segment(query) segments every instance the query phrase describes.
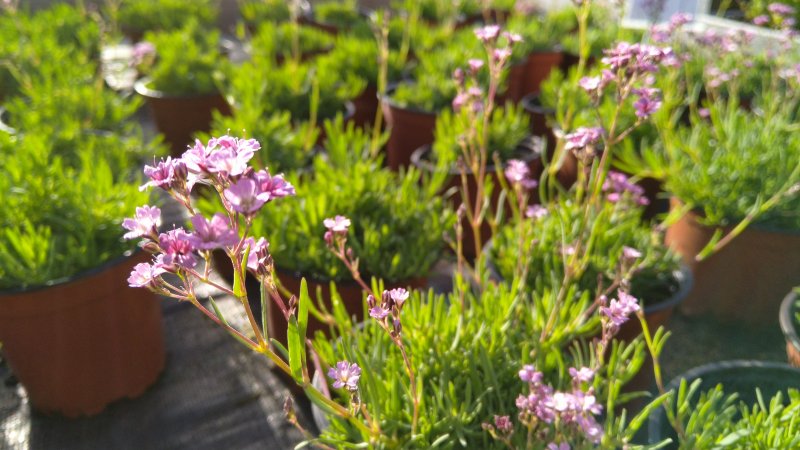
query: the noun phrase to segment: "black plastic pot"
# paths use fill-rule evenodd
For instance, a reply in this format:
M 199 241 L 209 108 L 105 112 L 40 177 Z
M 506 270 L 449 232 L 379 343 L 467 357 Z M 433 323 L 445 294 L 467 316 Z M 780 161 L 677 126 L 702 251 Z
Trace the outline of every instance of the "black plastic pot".
M 784 363 L 743 360 L 735 360 L 711 363 L 689 370 L 669 383 L 667 390 L 678 390 L 682 379 L 686 379 L 688 384 L 698 379 L 702 379 L 699 392 L 707 391 L 714 388 L 718 384 L 722 384 L 724 392 L 728 394 L 737 393 L 740 400 L 749 405 L 755 404 L 757 400 L 756 393 L 757 387 L 761 392 L 764 399 L 772 398 L 777 392 L 786 390 L 790 388 L 800 388 L 800 369 L 792 367 Z M 668 421 L 663 408 L 657 408 L 649 418 L 648 423 L 648 442 L 652 444 L 668 438 L 675 440 L 676 436 L 674 431 Z M 678 448 L 673 444 L 663 448 Z

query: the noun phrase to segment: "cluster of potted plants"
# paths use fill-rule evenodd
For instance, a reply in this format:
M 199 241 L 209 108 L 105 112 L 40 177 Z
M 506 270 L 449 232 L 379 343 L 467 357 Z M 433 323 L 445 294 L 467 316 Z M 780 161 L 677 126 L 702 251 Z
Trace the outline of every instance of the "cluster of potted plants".
M 240 1 L 244 22 L 237 30 L 247 61 L 226 60 L 220 52 L 212 1 L 176 24 L 125 19 L 162 2 L 164 16 L 174 1 L 153 0 L 110 5 L 106 14 L 117 28 L 145 31 L 135 63 L 144 76 L 135 89 L 152 103 L 202 94 L 216 99 L 213 107 L 181 106 L 163 118 L 202 114 L 199 121 L 173 133 L 159 124 L 173 156 L 146 162 L 143 181 L 130 171 L 158 150 L 143 141 L 132 115 L 139 101 L 107 90 L 93 71 L 92 30 L 67 43 L 56 29 L 22 50 L 2 46 L 3 56 L 20 60 L 0 76 L 15 80 L 6 94 L 9 132 L 0 135 L 0 193 L 11 207 L 1 215 L 0 273 L 7 300 L 28 308 L 40 287 L 98 275 L 97 265 L 110 264 L 142 242 L 117 282 L 189 303 L 249 349 L 271 360 L 314 404 L 319 434 L 303 428 L 287 403 L 288 419 L 304 431 L 309 443 L 324 448 L 621 448 L 631 446 L 706 448 L 720 446 L 792 448 L 800 435 L 791 415 L 799 401 L 795 369 L 756 364 L 773 381 L 752 383 L 737 366 L 689 373 L 681 380 L 664 383 L 659 357 L 669 338 L 665 328 L 676 305 L 685 314 L 711 313 L 724 320 L 777 321 L 779 301 L 799 282 L 800 147 L 793 124 L 798 112 L 798 52 L 789 32 L 779 43 L 786 50 L 774 59 L 749 43 L 747 35 L 693 32 L 682 14 L 643 33 L 617 27 L 619 12 L 589 0 L 545 15 L 504 0 L 396 2 L 388 9 L 363 12 L 355 2 Z M 0 340 L 13 369 L 32 391 L 36 383 L 13 358 L 21 339 L 5 329 L 33 327 L 0 307 Z M 198 297 L 197 284 L 208 284 L 239 300 L 246 327 L 236 329 L 213 302 Z M 163 230 L 160 210 L 138 186 L 163 191 L 186 210 L 188 222 Z M 451 288 L 443 294 L 429 290 L 426 278 L 441 259 L 453 265 Z M 52 45 L 54 56 L 74 52 L 80 65 L 35 71 L 44 45 Z M 38 18 L 13 8 L 2 19 L 18 25 L 6 33 L 30 37 Z M 792 349 L 798 305 L 789 295 L 781 321 Z M 770 23 L 789 28 L 789 6 L 768 6 Z M 213 281 L 211 266 L 228 275 L 229 286 Z M 655 394 L 643 400 L 640 390 L 653 386 Z

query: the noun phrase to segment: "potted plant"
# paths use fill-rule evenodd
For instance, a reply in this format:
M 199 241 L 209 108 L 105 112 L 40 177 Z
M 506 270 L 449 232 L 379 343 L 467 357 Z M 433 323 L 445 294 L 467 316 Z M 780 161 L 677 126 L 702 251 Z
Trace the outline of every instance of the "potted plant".
M 784 299 L 781 305 L 779 320 L 786 342 L 786 350 L 788 359 L 790 364 L 795 367 L 800 367 L 800 337 L 798 337 L 798 323 L 800 315 L 798 312 L 797 294 L 800 288 L 794 288 Z
M 267 22 L 260 25 L 249 43 L 249 51 L 253 57 L 271 59 L 278 63 L 291 59 L 302 62 L 314 57 L 328 52 L 333 48 L 334 40 L 329 34 L 314 28 L 306 26 L 301 26 L 293 22 L 286 22 L 278 24 Z
M 161 243 L 148 236 L 142 246 L 155 254 L 153 262 L 140 268 L 148 274 L 146 288 L 189 302 L 252 351 L 263 355 L 304 390 L 330 424 L 318 438 L 307 432 L 308 443 L 328 446 L 512 448 L 538 447 L 615 448 L 627 446 L 648 415 L 671 395 L 664 392 L 628 421 L 628 411 L 617 412 L 629 398 L 619 390 L 641 366 L 648 348 L 656 361 L 666 339 L 663 329 L 650 334 L 637 300 L 626 291 L 627 270 L 616 274 L 621 283 L 610 289 L 609 296 L 575 295 L 576 285 L 568 276 L 551 284 L 541 295 L 519 288 L 521 280 L 499 285 L 490 282 L 480 262 L 472 267 L 461 258 L 454 279 L 454 292 L 446 296 L 409 292 L 404 289 L 383 289 L 378 279 L 369 287 L 361 275 L 368 252 L 386 242 L 398 245 L 378 263 L 392 265 L 396 255 L 431 250 L 432 245 L 415 247 L 409 239 L 434 239 L 429 227 L 404 233 L 393 229 L 405 212 L 429 208 L 439 185 L 418 186 L 415 168 L 396 176 L 359 155 L 369 139 L 349 128 L 350 138 L 330 138 L 329 151 L 332 163 L 324 166 L 319 159 L 309 183 L 298 177 L 298 194 L 301 184 L 326 181 L 309 192 L 324 198 L 348 192 L 347 201 L 370 199 L 369 195 L 352 195 L 352 189 L 377 182 L 393 188 L 393 196 L 369 204 L 365 210 L 379 215 L 360 220 L 316 214 L 332 201 L 315 201 L 312 195 L 274 214 L 269 210 L 288 204 L 295 189 L 287 180 L 247 166 L 258 144 L 225 137 L 223 143 L 199 144 L 174 163 L 176 176 L 160 185 L 192 211 L 190 179 L 212 184 L 223 199 L 214 216 L 194 216 L 194 231 L 176 230 L 174 241 Z M 300 281 L 299 295 L 288 297 L 279 291 L 274 267 L 281 262 L 274 251 L 287 241 L 259 239 L 252 226 L 258 221 L 277 221 L 265 230 L 316 228 L 302 240 L 302 248 L 285 254 L 288 259 L 311 246 L 324 245 L 337 273 L 349 274 L 367 294 L 360 307 L 368 322 L 358 328 L 335 292 L 327 312 L 311 301 L 307 282 Z M 229 323 L 218 308 L 208 309 L 197 300 L 194 285 L 215 283 L 187 262 L 209 257 L 208 248 L 224 248 L 234 269 L 234 287 L 221 289 L 239 300 L 248 320 L 244 325 Z M 258 324 L 243 285 L 247 273 L 259 279 L 262 309 L 273 308 L 286 320 L 286 344 L 268 340 L 270 325 L 264 314 Z M 567 141 L 584 162 L 601 137 L 576 130 Z M 641 82 L 645 74 L 637 65 L 619 67 L 614 88 Z M 617 331 L 635 313 L 645 335 L 628 342 L 615 339 Z M 405 189 L 426 193 L 403 206 L 399 213 L 381 212 L 381 207 L 403 198 Z M 312 342 L 308 335 L 311 317 L 322 318 L 337 340 L 317 332 Z M 390 220 L 375 239 L 362 239 L 360 230 L 375 221 Z M 589 194 L 587 205 L 597 205 L 600 181 L 579 180 Z M 493 55 L 497 36 L 484 28 L 477 34 Z M 509 196 L 522 195 L 523 176 L 510 176 Z M 575 244 L 576 259 L 590 257 L 592 240 Z M 167 259 L 184 263 L 168 265 L 180 276 L 168 279 L 157 272 Z M 468 145 L 477 145 L 482 158 L 480 173 L 485 171 L 487 147 L 473 134 Z M 617 144 L 613 124 L 603 138 L 607 150 Z M 601 175 L 607 173 L 608 156 L 592 163 Z M 301 429 L 291 403 L 286 404 L 289 420 Z M 498 71 L 492 70 L 490 93 L 494 93 L 499 83 Z M 489 118 L 492 114 L 493 94 L 484 104 Z M 503 68 L 503 57 L 491 60 L 491 68 Z M 303 214 L 281 222 L 303 208 Z M 347 171 L 337 164 L 348 160 Z M 646 61 L 660 63 L 654 55 Z M 468 165 L 476 159 L 466 155 Z M 417 217 L 409 225 L 423 222 Z
M 313 61 L 304 62 L 288 61 L 279 66 L 265 60 L 254 60 L 230 69 L 227 79 L 226 95 L 235 111 L 241 108 L 249 108 L 253 105 L 263 111 L 265 117 L 285 111 L 289 113 L 294 124 L 309 122 L 316 125 L 320 130 L 318 144 L 324 143 L 324 135 L 321 130 L 322 122 L 343 112 L 348 120 L 353 114 L 352 105 L 347 101 L 356 96 L 364 87 L 363 81 L 353 76 L 339 77 L 339 74 L 321 70 L 322 58 L 318 58 Z M 253 77 L 252 73 L 261 73 L 263 77 Z
M 130 243 L 121 240 L 117 228 L 130 209 L 146 203 L 148 197 L 118 164 L 126 159 L 125 150 L 143 145 L 126 139 L 87 135 L 74 146 L 73 166 L 61 155 L 56 154 L 47 129 L 38 129 L 20 137 L 0 136 L 3 205 L 0 221 L 4 231 L 0 240 L 0 336 L 3 355 L 15 375 L 26 389 L 33 407 L 43 412 L 56 412 L 72 417 L 96 414 L 113 401 L 142 394 L 157 378 L 165 362 L 160 306 L 155 296 L 126 290 L 125 275 L 145 256 Z M 47 345 L 41 346 L 42 335 L 48 336 Z
M 306 1 L 264 0 L 238 0 L 240 13 L 250 31 L 256 30 L 262 24 L 266 22 L 277 24 L 296 20 L 310 11 L 310 4 Z M 296 8 L 293 14 L 292 7 Z
M 157 54 L 155 63 L 146 73 L 147 77 L 137 82 L 135 86 L 136 92 L 144 97 L 151 109 L 157 127 L 174 154 L 179 154 L 191 141 L 192 134 L 199 131 L 208 131 L 212 116 L 212 111 L 217 110 L 224 114 L 230 113 L 230 108 L 220 93 L 214 78 L 214 72 L 219 69 L 221 60 L 217 44 L 219 39 L 219 31 L 201 29 L 197 21 L 189 21 L 181 28 L 172 31 L 148 34 L 146 39 L 154 44 Z
M 367 155 L 371 136 L 353 127 L 352 122 L 345 126 L 341 118 L 326 124 L 327 141 L 325 154 L 315 157 L 312 172 L 289 177 L 298 192 L 297 197 L 276 205 L 277 209 L 254 219 L 253 231 L 266 236 L 270 243 L 270 251 L 279 262 L 276 266 L 277 275 L 290 292 L 299 295 L 300 278 L 306 277 L 314 299 L 317 285 L 322 291 L 321 302 L 330 302 L 329 284 L 336 284 L 350 314 L 361 314 L 362 287 L 357 284 L 348 269 L 318 236 L 324 233 L 324 219 L 344 216 L 357 225 L 350 228 L 347 240 L 359 256 L 358 268 L 365 278 L 378 277 L 389 286 L 424 287 L 430 269 L 439 258 L 443 245 L 442 235 L 450 226 L 450 216 L 436 193 L 436 186 L 429 184 L 420 185 L 421 174 L 413 170 L 400 175 L 379 167 L 382 162 Z M 280 327 L 281 315 L 272 313 L 271 320 L 278 320 L 272 328 L 282 342 L 285 338 L 285 324 Z M 310 329 L 322 329 L 321 322 L 313 321 L 309 324 Z M 345 185 L 338 182 L 344 179 L 354 181 Z
M 591 222 L 602 228 L 590 231 L 594 236 L 592 259 L 571 275 L 579 289 L 593 292 L 600 287 L 605 288 L 614 284 L 614 276 L 620 269 L 610 264 L 630 264 L 630 294 L 639 299 L 651 330 L 666 325 L 674 308 L 684 299 L 692 284 L 691 273 L 687 267 L 682 267 L 680 257 L 663 244 L 663 235 L 642 221 L 642 190 L 621 173 L 611 172 L 604 190 L 607 199 L 599 210 L 592 211 Z M 525 217 L 502 226 L 487 246 L 490 264 L 502 280 L 515 279 L 515 271 L 524 270 L 527 289 L 536 291 L 549 284 L 548 277 L 563 278 L 571 243 L 579 240 L 579 234 L 590 232 L 579 227 L 578 215 L 584 212 L 571 200 L 555 200 L 553 205 L 532 206 Z M 640 335 L 641 330 L 623 328 L 621 337 Z
M 402 82 L 389 88 L 381 100 L 381 105 L 390 133 L 386 148 L 388 165 L 395 170 L 409 165 L 411 154 L 420 147 L 432 143 L 437 116 L 443 109 L 449 109 L 457 93 L 457 88 L 452 79 L 452 75 L 456 69 L 463 70 L 471 58 L 479 58 L 481 53 L 479 44 L 470 30 L 465 30 L 453 35 L 447 46 L 418 57 L 419 61 L 413 72 L 413 81 Z M 487 77 L 485 69 L 481 74 L 481 80 L 485 81 Z
M 0 17 L 0 27 L 2 35 L 2 44 L 0 44 L 0 58 L 4 62 L 0 67 L 0 101 L 21 95 L 22 86 L 37 80 L 48 79 L 68 79 L 79 74 L 84 78 L 93 77 L 94 59 L 99 52 L 100 32 L 98 24 L 91 20 L 84 9 L 65 4 L 57 4 L 49 8 L 40 10 L 35 13 L 28 13 L 24 10 L 11 10 Z
M 362 126 L 375 123 L 378 107 L 378 88 L 381 76 L 380 47 L 374 38 L 366 39 L 347 35 L 337 36 L 335 48 L 320 61 L 321 70 L 350 75 L 363 80 L 365 87 L 352 101 L 355 109 L 353 119 L 358 124 Z M 387 49 L 386 64 L 386 82 L 391 83 L 400 81 L 403 77 L 405 63 L 400 52 Z
M 661 443 L 668 439 L 672 439 L 672 445 L 666 448 L 685 449 L 707 449 L 723 447 L 738 448 L 753 448 L 763 444 L 776 448 L 790 448 L 800 444 L 799 429 L 793 419 L 794 411 L 800 404 L 799 380 L 800 370 L 782 363 L 738 360 L 712 363 L 693 369 L 675 378 L 669 385 L 669 390 L 675 393 L 673 398 L 668 402 L 666 411 L 659 409 L 648 419 L 649 444 Z
M 361 12 L 358 6 L 358 2 L 354 0 L 346 0 L 342 1 L 332 1 L 316 2 L 311 10 L 311 13 L 303 17 L 303 21 L 326 32 L 336 35 L 343 31 L 349 34 L 357 34 L 362 36 L 370 36 L 371 34 L 365 15 Z
M 462 169 L 458 165 L 459 161 L 463 161 L 463 152 L 470 151 L 463 148 L 464 137 L 472 133 L 481 137 L 486 126 L 487 149 L 491 158 L 486 167 L 486 174 L 492 181 L 493 188 L 486 221 L 481 231 L 483 243 L 491 236 L 493 227 L 490 223 L 498 209 L 503 208 L 499 198 L 501 184 L 496 175 L 506 170 L 510 160 L 521 160 L 532 173 L 531 177 L 537 180 L 541 171 L 541 163 L 539 159 L 541 148 L 536 141 L 529 139 L 529 129 L 528 118 L 518 106 L 508 103 L 503 107 L 495 108 L 486 122 L 480 113 L 476 115 L 466 106 L 455 112 L 448 110 L 443 111 L 437 120 L 433 145 L 420 147 L 411 156 L 412 164 L 425 173 L 432 174 L 438 172 L 447 176 L 443 189 L 450 193 L 450 200 L 455 210 L 464 202 L 475 206 L 477 193 L 477 171 L 470 167 L 466 167 L 467 177 L 464 181 L 460 176 Z M 466 222 L 462 224 L 465 231 L 462 244 L 465 255 L 473 258 L 479 250 Z M 463 197 L 461 192 L 462 182 L 466 182 L 469 191 L 467 197 Z
M 224 116 L 220 114 L 215 114 L 211 129 L 211 135 L 222 136 L 230 130 L 244 130 L 248 136 L 261 142 L 261 147 L 254 157 L 254 165 L 259 168 L 268 168 L 276 173 L 301 171 L 307 169 L 311 165 L 315 147 L 318 137 L 318 130 L 314 125 L 307 122 L 292 123 L 291 114 L 287 111 L 268 114 L 255 102 L 248 102 L 239 105 L 232 116 Z M 209 136 L 202 135 L 201 140 L 208 140 Z
M 181 28 L 189 20 L 195 20 L 202 28 L 207 29 L 215 24 L 219 12 L 218 7 L 219 0 L 201 0 L 189 3 L 182 0 L 113 0 L 107 4 L 105 12 L 111 21 L 115 25 L 134 42 L 140 41 L 146 32 L 166 32 Z
M 718 316 L 749 321 L 775 321 L 783 294 L 798 283 L 800 240 L 798 217 L 800 202 L 796 187 L 800 180 L 800 161 L 794 149 L 796 136 L 787 125 L 792 119 L 784 113 L 762 115 L 743 111 L 735 105 L 709 104 L 710 120 L 694 117 L 691 129 L 680 130 L 664 140 L 669 161 L 666 188 L 673 196 L 673 208 L 681 218 L 671 225 L 666 235 L 667 243 L 675 248 L 695 272 L 696 284 L 681 308 L 688 314 L 711 312 Z M 708 257 L 711 249 L 719 251 Z

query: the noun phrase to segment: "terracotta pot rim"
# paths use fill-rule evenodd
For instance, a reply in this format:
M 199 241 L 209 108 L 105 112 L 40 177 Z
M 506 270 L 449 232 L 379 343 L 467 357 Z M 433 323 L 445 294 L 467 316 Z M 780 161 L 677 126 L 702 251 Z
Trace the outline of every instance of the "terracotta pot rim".
M 173 95 L 165 92 L 152 89 L 147 86 L 152 80 L 148 77 L 142 78 L 136 81 L 134 85 L 134 91 L 146 98 L 165 99 L 191 99 L 210 98 L 220 96 L 222 95 L 217 91 L 206 93 L 193 94 L 177 95 Z
M 678 284 L 678 289 L 669 297 L 656 303 L 644 304 L 644 310 L 645 314 L 652 314 L 673 308 L 683 301 L 688 295 L 694 284 L 694 277 L 691 268 L 682 261 L 678 268 L 672 272 L 673 278 Z M 493 239 L 489 239 L 484 246 L 483 252 L 486 256 L 487 267 L 490 273 L 490 277 L 498 281 L 505 281 L 498 271 L 491 257 L 491 250 L 493 243 Z
M 536 136 L 529 136 L 517 145 L 516 152 L 520 154 L 523 162 L 530 163 L 541 158 L 541 150 L 543 147 L 543 138 Z M 432 152 L 432 144 L 427 144 L 414 151 L 411 155 L 411 161 L 412 165 L 423 171 L 430 173 L 436 172 L 436 165 L 423 157 Z M 496 167 L 493 162 L 487 165 L 487 174 L 496 171 Z M 451 175 L 458 175 L 460 172 L 457 167 L 452 167 L 447 172 Z M 502 168 L 506 167 L 507 162 L 503 162 Z M 523 150 L 534 150 L 530 152 L 523 152 Z M 530 147 L 525 146 L 530 141 Z
M 797 295 L 793 290 L 785 297 L 781 304 L 779 316 L 779 323 L 784 336 L 787 343 L 791 343 L 794 348 L 800 353 L 800 338 L 797 333 L 794 316 L 796 311 L 795 307 L 795 303 L 797 299 Z
M 78 280 L 96 275 L 103 272 L 112 267 L 122 264 L 143 252 L 143 250 L 137 247 L 135 250 L 130 250 L 126 251 L 120 256 L 115 257 L 99 265 L 72 275 L 63 277 L 48 281 L 43 284 L 21 288 L 0 289 L 0 297 L 31 293 L 37 291 L 48 289 L 70 283 Z
M 396 89 L 401 84 L 416 84 L 416 81 L 403 81 L 394 83 L 387 87 L 385 94 L 377 93 L 379 101 L 387 104 L 390 108 L 411 113 L 428 116 L 438 117 L 439 112 L 427 110 L 410 106 L 403 106 L 397 103 L 392 97 L 392 96 Z
M 752 223 L 742 232 L 745 232 L 750 229 L 762 232 L 787 235 L 800 237 L 800 229 L 783 229 L 766 224 Z M 714 227 L 726 229 L 731 229 L 739 221 L 735 221 L 734 225 L 705 225 L 698 222 L 695 217 L 691 217 L 693 224 L 701 227 L 710 228 Z M 691 214 L 698 217 L 703 217 L 704 213 L 701 207 L 697 206 L 685 214 Z M 680 206 L 686 204 L 679 198 L 674 195 L 671 195 L 671 201 L 677 202 Z

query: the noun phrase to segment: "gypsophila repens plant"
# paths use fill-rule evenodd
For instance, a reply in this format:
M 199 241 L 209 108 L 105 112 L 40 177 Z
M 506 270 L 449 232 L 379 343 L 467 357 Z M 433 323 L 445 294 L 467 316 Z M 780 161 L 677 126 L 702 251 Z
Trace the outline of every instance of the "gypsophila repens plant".
M 325 242 L 314 238 L 319 235 L 324 218 L 340 215 L 348 217 L 353 223 L 348 235 L 349 245 L 359 257 L 361 270 L 365 275 L 375 276 L 394 283 L 426 275 L 441 253 L 443 246 L 442 236 L 452 222 L 432 182 L 421 185 L 421 173 L 411 170 L 399 175 L 381 167 L 381 160 L 368 157 L 370 135 L 351 124 L 346 125 L 339 119 L 326 123 L 326 152 L 314 158 L 312 170 L 292 179 L 298 191 L 298 196 L 274 207 L 274 212 L 262 214 L 253 221 L 253 228 L 269 239 L 280 269 L 319 280 L 349 280 L 353 276 L 326 247 Z
M 156 54 L 154 64 L 145 70 L 145 75 L 149 77 L 148 88 L 174 96 L 197 95 L 216 93 L 218 89 L 214 76 L 215 71 L 222 70 L 224 63 L 218 51 L 219 31 L 205 29 L 194 19 L 182 23 L 181 27 L 162 32 L 145 34 L 145 41 L 153 43 Z
M 334 39 L 331 35 L 315 28 L 301 25 L 293 22 L 288 22 L 277 24 L 267 22 L 260 25 L 248 45 L 254 58 L 266 58 L 281 62 L 289 58 L 299 61 L 328 51 L 333 47 Z
M 267 22 L 274 23 L 281 23 L 291 21 L 296 21 L 298 17 L 304 15 L 308 6 L 306 2 L 299 0 L 239 0 L 239 9 L 242 16 L 246 23 L 252 26 L 256 27 L 260 24 Z
M 168 31 L 174 29 L 181 28 L 187 21 L 192 20 L 196 21 L 205 29 L 212 27 L 219 13 L 218 6 L 218 0 L 198 0 L 190 2 L 183 0 L 109 0 L 110 5 L 106 7 L 106 14 L 111 21 L 116 23 L 123 31 L 135 33 L 142 33 L 150 31 Z

